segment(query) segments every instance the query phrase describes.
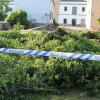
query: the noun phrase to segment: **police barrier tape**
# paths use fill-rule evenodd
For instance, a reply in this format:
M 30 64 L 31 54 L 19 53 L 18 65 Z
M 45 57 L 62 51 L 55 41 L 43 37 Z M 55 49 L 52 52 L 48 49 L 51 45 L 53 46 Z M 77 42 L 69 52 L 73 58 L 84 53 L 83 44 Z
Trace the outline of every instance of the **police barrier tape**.
M 5 53 L 18 54 L 34 55 L 37 56 L 48 56 L 53 57 L 66 58 L 80 59 L 87 60 L 93 60 L 100 61 L 100 55 L 86 54 L 82 54 L 72 53 L 58 52 L 43 51 L 39 50 L 31 50 L 17 49 L 16 49 L 2 48 L 0 48 L 0 52 Z

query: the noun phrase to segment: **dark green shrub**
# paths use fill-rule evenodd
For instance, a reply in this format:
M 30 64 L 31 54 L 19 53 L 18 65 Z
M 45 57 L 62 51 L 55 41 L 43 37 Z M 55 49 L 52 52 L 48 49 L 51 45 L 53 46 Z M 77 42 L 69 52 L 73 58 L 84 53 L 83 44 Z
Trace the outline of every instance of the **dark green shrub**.
M 98 61 L 89 61 L 73 59 L 66 59 L 49 57 L 45 57 L 29 55 L 24 55 L 8 54 L 0 53 L 0 99 L 3 100 L 12 100 L 16 99 L 21 98 L 23 93 L 28 92 L 35 92 L 54 89 L 61 89 L 76 88 L 84 90 L 87 94 L 100 97 L 100 62 Z M 18 48 L 38 50 L 52 51 L 63 52 L 69 52 L 73 53 L 74 52 L 81 53 L 96 54 L 100 54 L 100 43 L 96 40 L 99 39 L 99 32 L 73 32 L 69 34 L 61 35 L 52 33 L 48 33 L 45 29 L 41 33 L 37 34 L 30 32 L 25 34 L 21 34 L 19 31 L 11 30 L 9 31 L 1 31 L 0 34 L 0 47 L 9 48 Z M 95 39 L 95 40 L 96 41 L 91 40 L 91 37 Z
M 60 26 L 59 25 L 56 21 L 54 18 L 53 23 L 55 26 L 56 27 Z
M 27 19 L 27 13 L 25 11 L 21 10 L 16 10 L 18 11 L 12 12 L 8 17 L 7 15 L 6 21 L 10 23 L 11 25 L 12 26 L 18 23 L 19 21 L 20 23 L 20 24 L 25 26 L 25 30 L 27 28 L 29 28 L 29 23 Z

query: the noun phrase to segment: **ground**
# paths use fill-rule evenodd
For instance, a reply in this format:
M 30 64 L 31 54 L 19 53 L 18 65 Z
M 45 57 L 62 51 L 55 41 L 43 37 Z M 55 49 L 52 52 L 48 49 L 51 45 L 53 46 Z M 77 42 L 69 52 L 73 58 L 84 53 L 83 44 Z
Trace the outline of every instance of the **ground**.
M 92 97 L 87 96 L 83 93 L 81 92 L 83 91 L 77 90 L 73 90 L 69 91 L 68 93 L 68 91 L 63 94 L 58 95 L 56 94 L 26 94 L 24 100 L 100 100 L 100 98 Z
M 75 26 L 64 26 L 65 30 L 68 31 L 78 31 L 89 30 L 85 27 L 81 27 Z M 22 34 L 23 33 L 30 31 L 37 32 L 37 33 L 41 31 L 41 29 L 35 29 L 37 30 L 33 29 L 29 29 L 25 30 L 21 30 Z M 55 30 L 49 31 L 51 30 L 47 30 L 50 32 L 54 31 Z
M 78 31 L 89 30 L 85 27 L 81 27 L 75 26 L 65 26 L 66 30 L 68 31 L 72 31 L 76 30 Z

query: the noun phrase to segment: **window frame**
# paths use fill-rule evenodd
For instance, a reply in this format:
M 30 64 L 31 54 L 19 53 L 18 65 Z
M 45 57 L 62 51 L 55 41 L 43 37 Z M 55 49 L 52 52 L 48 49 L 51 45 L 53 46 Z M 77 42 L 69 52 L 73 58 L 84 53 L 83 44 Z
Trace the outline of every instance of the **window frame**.
M 63 20 L 63 24 L 67 24 L 67 19 L 65 17 Z
M 64 11 L 67 11 L 67 7 L 64 7 Z
M 82 12 L 85 12 L 85 7 L 82 7 Z
M 81 25 L 85 25 L 85 19 L 81 19 Z M 82 20 L 84 20 L 84 23 L 82 23 Z
M 77 15 L 77 7 L 72 7 L 72 15 Z M 74 8 L 76 8 L 76 12 L 73 11 Z

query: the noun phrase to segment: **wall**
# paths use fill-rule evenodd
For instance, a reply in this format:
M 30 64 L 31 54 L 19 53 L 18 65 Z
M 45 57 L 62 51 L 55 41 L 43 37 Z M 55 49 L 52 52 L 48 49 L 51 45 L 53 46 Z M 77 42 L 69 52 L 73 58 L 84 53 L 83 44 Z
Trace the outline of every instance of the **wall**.
M 9 0 L 8 6 L 11 8 L 12 8 L 12 13 L 14 11 L 14 0 Z M 6 13 L 9 15 L 10 13 L 11 15 L 11 12 Z
M 60 5 L 59 14 L 65 14 L 72 15 L 72 7 L 77 7 L 77 15 L 82 15 L 86 16 L 87 9 L 86 8 L 88 6 L 84 5 Z M 86 11 L 82 12 L 82 7 L 85 7 L 85 10 Z M 67 7 L 67 11 L 64 11 L 64 7 Z
M 14 2 L 9 2 L 8 6 L 12 8 L 12 11 L 14 11 Z
M 91 11 L 92 7 L 92 0 L 87 0 L 87 18 L 86 18 L 87 20 L 86 24 L 86 28 L 90 29 L 91 27 L 91 13 L 92 9 Z
M 15 5 L 14 8 L 16 10 L 17 10 L 21 9 L 26 11 L 28 15 L 28 20 L 31 21 L 31 19 L 35 19 L 36 21 L 36 23 L 46 23 L 44 24 L 50 23 L 50 17 L 44 13 L 50 14 L 50 8 L 51 10 L 50 4 L 50 0 L 14 0 Z
M 100 16 L 100 0 L 88 0 L 88 4 L 87 7 L 88 5 L 87 18 L 87 23 L 86 27 L 89 29 L 95 29 L 100 30 L 100 24 L 99 26 L 97 20 Z
M 63 24 L 63 19 L 67 19 L 67 25 L 72 25 L 72 19 L 76 19 L 76 25 L 81 25 L 81 19 L 87 19 L 86 18 L 85 16 L 81 16 L 73 15 L 74 16 L 70 15 L 69 16 L 65 15 L 59 15 L 59 24 Z M 85 20 L 85 24 L 86 24 L 86 20 Z
M 72 25 L 72 19 L 76 19 L 76 23 L 77 25 L 81 25 L 81 19 L 85 19 L 85 25 L 86 23 L 86 19 L 87 7 L 87 3 L 85 2 L 80 2 L 82 3 L 78 2 L 66 2 L 68 3 L 64 2 L 60 2 L 59 13 L 59 24 L 63 24 L 63 19 L 67 19 L 67 25 Z M 77 7 L 77 15 L 72 15 L 72 7 Z M 85 7 L 85 11 L 83 13 L 82 11 L 82 7 Z M 64 11 L 64 7 L 67 7 L 67 11 Z
M 99 26 L 96 20 L 99 18 L 100 18 L 100 0 L 92 0 L 92 5 L 91 18 L 91 28 L 100 30 L 100 24 Z
M 3 25 L 0 21 L 0 30 L 2 30 Z
M 54 0 L 55 4 L 55 6 L 53 6 L 53 13 L 54 11 L 53 15 L 53 19 L 55 19 L 57 23 L 58 21 L 59 23 L 58 18 L 59 20 L 59 6 L 60 0 Z

